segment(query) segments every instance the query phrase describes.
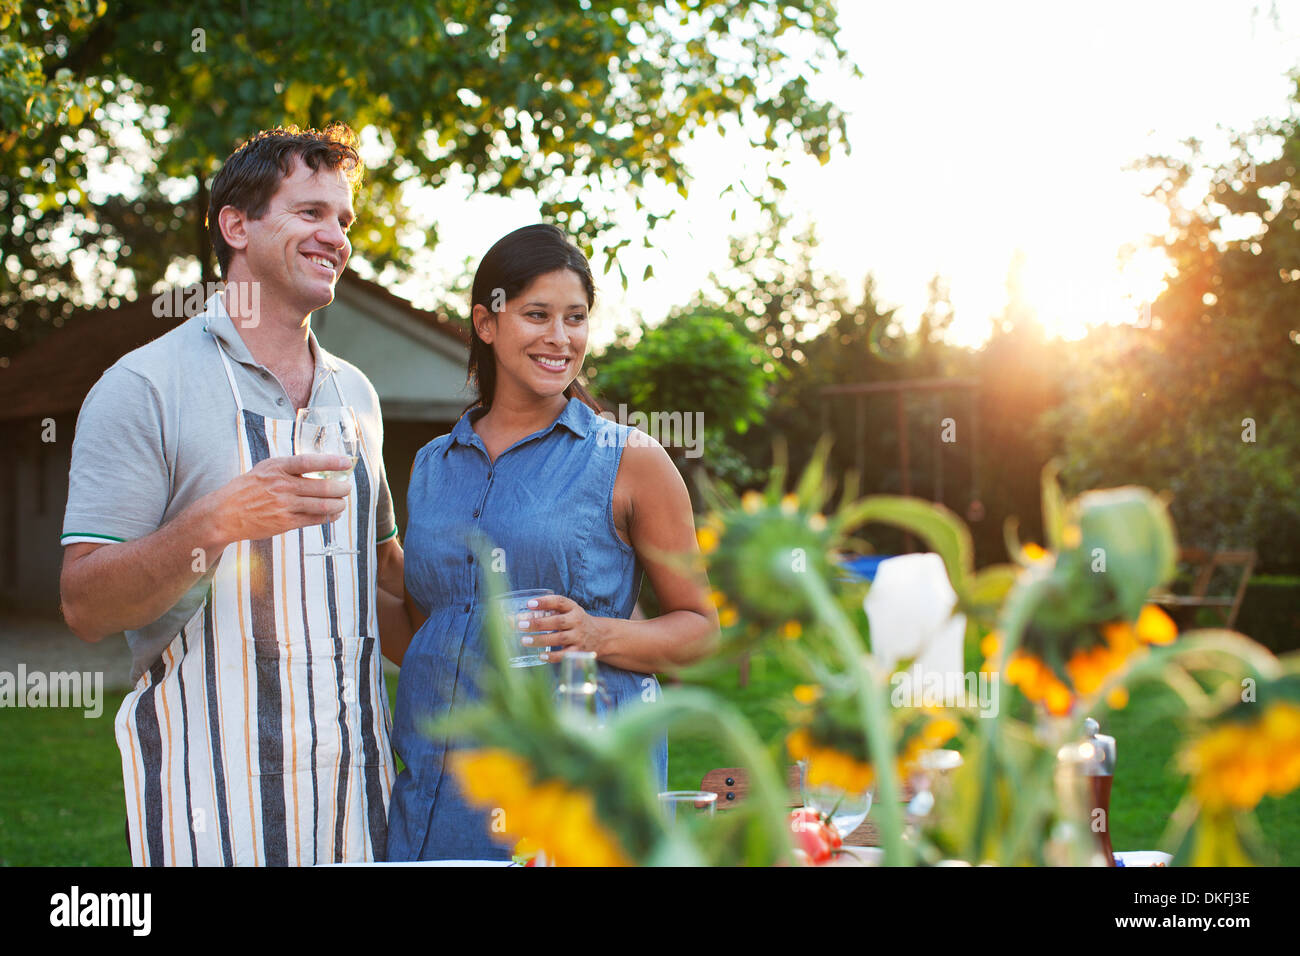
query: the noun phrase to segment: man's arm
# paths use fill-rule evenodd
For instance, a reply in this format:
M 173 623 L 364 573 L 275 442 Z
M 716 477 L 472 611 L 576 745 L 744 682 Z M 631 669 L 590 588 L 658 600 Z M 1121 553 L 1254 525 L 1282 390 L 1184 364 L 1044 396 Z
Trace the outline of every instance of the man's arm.
M 140 628 L 156 620 L 176 604 L 232 541 L 265 539 L 294 529 L 332 520 L 344 511 L 349 485 L 345 480 L 304 478 L 304 472 L 344 468 L 350 463 L 337 455 L 299 455 L 265 460 L 217 490 L 202 497 L 156 531 L 138 539 L 117 544 L 71 543 L 65 549 L 60 584 L 63 615 L 71 631 L 83 640 L 94 642 L 119 631 Z

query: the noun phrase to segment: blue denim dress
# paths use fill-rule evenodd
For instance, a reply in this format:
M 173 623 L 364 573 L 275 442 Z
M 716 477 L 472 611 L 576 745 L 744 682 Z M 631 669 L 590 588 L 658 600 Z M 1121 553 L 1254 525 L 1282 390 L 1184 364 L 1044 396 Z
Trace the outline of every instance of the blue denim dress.
M 428 616 L 406 652 L 400 672 L 392 741 L 405 766 L 396 780 L 389 809 L 387 860 L 506 859 L 510 848 L 492 840 L 489 814 L 467 805 L 444 761 L 455 742 L 426 733 L 427 723 L 476 698 L 476 676 L 487 663 L 482 634 L 482 578 L 471 540 L 477 531 L 505 558 L 509 588 L 548 588 L 571 598 L 593 616 L 629 618 L 639 592 L 643 572 L 633 550 L 617 535 L 611 497 L 629 427 L 602 418 L 577 399 L 572 399 L 554 422 L 503 451 L 494 464 L 470 422 L 481 410 L 463 414 L 451 433 L 433 440 L 416 455 L 409 487 L 405 561 L 406 591 Z M 655 676 L 601 665 L 599 674 L 611 704 L 618 707 L 662 698 Z M 667 743 L 662 737 L 650 755 L 660 791 L 667 788 Z

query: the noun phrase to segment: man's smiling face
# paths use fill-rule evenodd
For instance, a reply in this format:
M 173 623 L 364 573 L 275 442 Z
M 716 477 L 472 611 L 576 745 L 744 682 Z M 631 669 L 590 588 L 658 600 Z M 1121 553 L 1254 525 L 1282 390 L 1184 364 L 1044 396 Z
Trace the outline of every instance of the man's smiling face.
M 335 283 L 343 271 L 352 249 L 346 233 L 355 218 L 351 189 L 343 171 L 323 166 L 314 171 L 295 156 L 293 167 L 270 200 L 263 217 L 246 221 L 248 244 L 243 251 L 251 277 L 261 284 L 261 296 L 285 303 L 304 316 L 329 304 L 333 300 Z

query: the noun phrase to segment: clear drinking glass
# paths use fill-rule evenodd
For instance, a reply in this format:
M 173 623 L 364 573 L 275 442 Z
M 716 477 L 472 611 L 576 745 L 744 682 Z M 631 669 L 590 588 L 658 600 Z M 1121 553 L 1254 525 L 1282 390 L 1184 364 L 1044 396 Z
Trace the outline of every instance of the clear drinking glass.
M 597 699 L 600 692 L 598 668 L 595 652 L 570 650 L 565 653 L 560 662 L 560 678 L 556 691 L 557 704 L 562 716 L 588 728 L 593 728 L 598 725 L 597 708 Z
M 531 621 L 553 615 L 555 611 L 527 608 L 527 601 L 554 594 L 551 589 L 539 588 L 511 591 L 498 597 L 495 603 L 496 613 L 504 618 L 504 631 L 507 636 L 507 653 L 510 657 L 509 662 L 511 667 L 527 667 L 547 664 L 539 655 L 549 648 L 535 648 L 530 654 L 521 654 L 520 637 L 524 634 L 545 634 L 551 632 L 531 628 L 523 633 L 519 630 L 518 621 L 521 616 Z
M 657 794 L 661 810 L 669 822 L 676 821 L 678 808 L 701 816 L 714 817 L 716 809 L 717 793 L 709 791 L 668 791 Z
M 324 454 L 345 456 L 352 462 L 345 470 L 306 472 L 303 477 L 318 479 L 349 478 L 358 460 L 360 448 L 360 433 L 354 410 L 348 406 L 310 406 L 298 410 L 295 427 L 295 447 L 298 454 Z M 305 551 L 308 556 L 356 555 L 358 550 L 341 547 L 334 542 L 332 522 L 326 522 L 321 525 L 324 548 L 319 551 Z

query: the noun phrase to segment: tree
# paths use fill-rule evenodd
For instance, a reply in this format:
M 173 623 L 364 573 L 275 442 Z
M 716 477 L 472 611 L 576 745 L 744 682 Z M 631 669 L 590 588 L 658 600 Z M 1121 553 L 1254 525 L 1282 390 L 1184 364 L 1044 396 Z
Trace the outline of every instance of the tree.
M 45 44 L 35 40 L 61 22 L 67 29 L 80 30 L 94 17 L 102 17 L 108 8 L 104 0 L 69 0 L 48 4 L 31 19 L 20 17 L 20 0 L 0 0 L 0 29 L 3 33 L 0 58 L 0 130 L 4 131 L 3 149 L 11 149 L 18 139 L 19 131 L 28 126 L 58 124 L 61 120 L 78 125 L 87 109 L 99 102 L 98 91 L 88 82 L 76 79 L 72 70 L 65 66 L 49 69 Z
M 1300 560 L 1300 493 L 1294 476 L 1300 471 L 1300 339 L 1295 316 L 1300 313 L 1300 221 L 1300 122 L 1294 117 L 1262 125 L 1236 139 L 1237 158 L 1231 163 L 1208 164 L 1197 141 L 1186 142 L 1185 155 L 1149 157 L 1142 165 L 1162 174 L 1151 194 L 1165 201 L 1170 213 L 1170 233 L 1154 242 L 1171 258 L 1176 273 L 1136 328 L 1095 330 L 1083 347 L 1068 401 L 1055 421 L 1066 436 L 1069 481 L 1076 487 L 1131 481 L 1170 491 L 1176 524 L 1185 543 L 1205 547 L 1255 545 L 1266 567 L 1294 567 Z M 1199 177 L 1209 177 L 1209 192 L 1194 190 Z M 1276 159 L 1261 158 L 1276 149 Z
M 667 448 L 688 474 L 692 465 L 702 466 L 709 474 L 732 483 L 747 484 L 754 476 L 730 447 L 734 437 L 758 423 L 771 400 L 769 387 L 779 372 L 762 368 L 766 354 L 736 329 L 728 318 L 704 311 L 679 314 L 654 327 L 642 326 L 635 344 L 627 332 L 588 367 L 599 396 L 617 412 L 638 413 L 671 423 L 692 416 L 683 426 L 701 446 L 693 450 L 678 445 Z M 667 446 L 669 439 L 659 434 L 658 439 Z M 702 431 L 694 425 L 702 420 Z
M 712 273 L 707 286 L 679 313 L 708 308 L 734 317 L 741 328 L 770 355 L 769 366 L 793 367 L 803 360 L 800 344 L 812 338 L 824 325 L 833 308 L 832 301 L 841 290 L 839 280 L 817 272 L 810 259 L 817 242 L 815 229 L 810 226 L 791 236 L 791 218 L 775 206 L 768 210 L 768 224 L 763 230 L 729 239 L 728 268 L 721 273 Z
M 0 164 L 0 320 L 29 339 L 41 326 L 107 294 L 129 297 L 160 278 L 168 263 L 189 257 L 212 279 L 212 262 L 203 225 L 208 183 L 218 161 L 251 132 L 281 123 L 318 126 L 340 119 L 368 132 L 379 158 L 368 170 L 356 251 L 374 266 L 405 266 L 414 247 L 437 238 L 406 235 L 401 189 L 408 182 L 435 186 L 466 177 L 480 193 L 537 195 L 544 215 L 588 245 L 611 228 L 608 195 L 631 191 L 646 225 L 673 213 L 643 204 L 641 186 L 654 178 L 688 194 L 689 174 L 679 161 L 682 146 L 699 126 L 733 127 L 773 151 L 799 147 L 825 161 L 845 137 L 841 110 L 808 92 L 816 74 L 848 66 L 837 44 L 834 8 L 818 0 L 724 3 L 677 0 L 484 3 L 479 0 L 446 0 L 387 8 L 356 0 L 311 4 L 234 4 L 213 0 L 178 5 L 149 0 L 122 0 L 109 12 L 70 0 L 53 13 L 27 4 L 16 14 L 7 0 L 1 63 L 26 54 L 20 82 L 0 85 L 0 114 L 8 122 L 31 97 L 32 50 L 45 77 L 69 90 L 10 129 Z M 88 187 L 89 171 L 123 155 L 135 183 L 101 196 Z M 94 90 L 103 102 L 63 106 L 77 89 Z M 810 58 L 790 56 L 795 47 L 812 50 Z
M 855 472 L 861 490 L 898 494 L 903 486 L 895 395 L 828 395 L 827 386 L 893 382 L 905 379 L 976 379 L 980 388 L 908 393 L 903 406 L 910 449 L 908 473 L 912 494 L 938 501 L 968 518 L 980 561 L 1005 560 L 1004 521 L 1016 517 L 1027 540 L 1042 540 L 1039 513 L 1041 467 L 1059 450 L 1060 442 L 1039 422 L 1046 411 L 1059 403 L 1071 351 L 1067 344 L 1047 340 L 1020 290 L 1016 263 L 1008 278 L 1008 303 L 994 322 L 992 339 L 977 351 L 954 346 L 944 336 L 955 317 L 943 277 L 934 275 L 929 284 L 929 299 L 916 330 L 908 332 L 897 310 L 882 303 L 874 279 L 869 274 L 858 297 L 851 296 L 843 280 L 814 266 L 816 235 L 811 226 L 792 236 L 789 219 L 777 211 L 761 233 L 732 240 L 731 267 L 711 277 L 708 287 L 693 298 L 693 306 L 725 313 L 768 352 L 767 366 L 784 369 L 762 424 L 732 438 L 730 443 L 755 472 L 755 485 L 772 462 L 775 442 L 784 442 L 792 470 L 802 470 L 822 433 L 834 439 L 827 469 L 839 479 Z M 902 547 L 902 536 L 883 531 L 877 544 L 885 548 Z M 984 517 L 968 510 L 978 498 Z

